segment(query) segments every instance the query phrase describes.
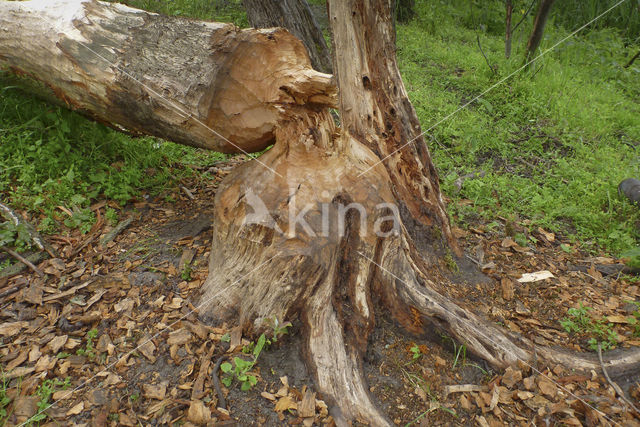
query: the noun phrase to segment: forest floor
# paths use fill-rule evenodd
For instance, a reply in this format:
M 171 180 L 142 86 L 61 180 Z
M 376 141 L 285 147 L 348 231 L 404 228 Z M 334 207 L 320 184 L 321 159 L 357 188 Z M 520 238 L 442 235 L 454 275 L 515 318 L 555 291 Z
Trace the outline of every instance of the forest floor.
M 184 180 L 181 184 L 196 196 L 194 201 L 178 186 L 172 202 L 162 198 L 139 199 L 120 214 L 121 222 L 132 219 L 130 225 L 103 247 L 100 240 L 114 228 L 103 219 L 109 204 L 94 205 L 97 221 L 89 232 L 47 236 L 60 256 L 39 263 L 44 278 L 28 269 L 0 281 L 0 354 L 4 379 L 0 391 L 0 424 L 65 425 L 320 425 L 332 423 L 322 394 L 315 393 L 313 381 L 299 356 L 298 319 L 280 319 L 292 322 L 287 334 L 263 349 L 249 372 L 258 382 L 246 392 L 235 378 L 229 387 L 220 386 L 229 406 L 223 409 L 213 382 L 215 364 L 222 356 L 232 357 L 255 350 L 257 337 L 244 337 L 226 325 L 209 326 L 198 321 L 198 291 L 207 275 L 213 198 L 218 183 L 242 157 L 210 167 L 210 180 Z M 497 372 L 467 353 L 464 345 L 436 332 L 426 337 L 406 336 L 380 312 L 363 361 L 369 387 L 379 404 L 396 425 L 640 425 L 640 418 L 615 393 L 611 384 L 597 372 L 576 373 L 559 366 L 525 365 Z M 450 298 L 537 343 L 593 352 L 598 344 L 609 352 L 640 345 L 639 280 L 620 271 L 623 265 L 613 258 L 588 255 L 562 237 L 539 228 L 529 234 L 527 225 L 498 218 L 489 224 L 479 220 L 465 229 L 455 228 L 466 255 L 490 279 L 484 284 L 462 282 L 448 290 Z M 613 379 L 637 407 L 640 400 L 640 375 Z M 524 274 L 548 271 L 547 278 L 526 281 Z M 532 238 L 519 242 L 513 239 L 521 232 Z M 451 262 L 451 274 L 463 276 Z
M 256 363 L 232 378 L 217 372 L 230 385 L 220 388 L 229 405 L 225 411 L 213 383 L 216 362 L 259 353 L 259 337 L 244 337 L 227 325 L 208 325 L 198 321 L 198 291 L 207 275 L 213 200 L 218 182 L 244 158 L 208 153 L 149 138 L 131 138 L 21 92 L 5 71 L 0 73 L 0 198 L 38 229 L 59 255 L 35 262 L 43 277 L 27 268 L 8 276 L 20 263 L 2 249 L 13 249 L 26 256 L 35 250 L 24 230 L 0 219 L 0 424 L 63 425 L 320 425 L 332 423 L 327 406 L 301 361 L 298 319 L 271 331 L 280 338 L 260 351 Z M 519 72 L 532 16 L 514 33 L 512 58 L 504 58 L 504 4 L 484 1 L 480 9 L 465 0 L 443 2 L 417 1 L 417 17 L 397 27 L 399 66 L 437 168 L 457 237 L 465 251 L 465 263 L 481 269 L 488 281 L 467 284 L 453 259 L 446 263 L 457 283 L 446 296 L 541 345 L 555 345 L 596 355 L 598 346 L 609 353 L 640 345 L 640 280 L 627 272 L 618 256 L 625 253 L 640 266 L 639 232 L 640 210 L 615 192 L 622 179 L 640 176 L 639 63 L 623 68 L 637 47 L 614 28 L 600 27 L 565 38 L 590 18 L 574 14 L 576 22 L 563 27 L 558 19 L 546 28 L 542 51 L 566 39 L 538 61 L 532 73 Z M 569 372 L 561 366 L 523 365 L 504 371 L 492 370 L 447 335 L 407 336 L 380 311 L 364 360 L 366 378 L 377 403 L 397 425 L 640 425 L 638 419 L 601 374 Z M 130 5 L 168 14 L 248 25 L 239 0 L 129 0 Z M 640 375 L 613 379 L 636 406 L 640 406 Z M 110 242 L 100 243 L 118 224 L 127 226 Z M 237 376 L 257 381 L 244 392 Z M 325 10 L 323 0 L 312 0 L 318 14 Z

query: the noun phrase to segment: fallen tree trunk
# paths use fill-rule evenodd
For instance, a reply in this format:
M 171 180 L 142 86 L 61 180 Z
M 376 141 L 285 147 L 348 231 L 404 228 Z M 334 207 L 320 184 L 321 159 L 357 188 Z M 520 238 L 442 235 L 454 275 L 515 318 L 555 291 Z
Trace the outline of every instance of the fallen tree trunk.
M 538 361 L 563 364 L 570 369 L 601 370 L 596 358 L 538 346 L 527 338 L 506 331 L 448 297 L 448 287 L 452 284 L 445 259 L 462 254 L 453 236 L 434 168 L 415 111 L 410 103 L 396 63 L 391 0 L 329 0 L 329 14 L 333 35 L 341 124 L 337 129 L 329 110 L 335 88 L 327 83 L 328 76 L 311 72 L 307 61 L 302 74 L 311 77 L 292 98 L 285 97 L 299 72 L 278 71 L 292 78 L 282 87 L 255 89 L 279 94 L 288 101 L 261 102 L 274 110 L 271 130 L 276 144 L 258 159 L 239 166 L 221 183 L 216 196 L 209 276 L 203 286 L 198 308 L 201 316 L 242 326 L 248 335 L 267 327 L 264 319 L 300 320 L 303 326 L 305 359 L 324 398 L 332 403 L 332 413 L 340 426 L 355 420 L 379 426 L 392 425 L 370 398 L 362 369 L 362 357 L 377 314 L 381 308 L 411 332 L 420 333 L 435 329 L 466 343 L 468 349 L 497 367 Z M 611 355 L 603 364 L 611 374 L 629 372 L 640 365 L 640 352 Z M 292 51 L 285 42 L 282 52 L 278 43 L 262 54 L 268 58 L 289 57 Z M 228 73 L 218 78 L 216 87 L 236 87 L 237 77 Z M 97 3 L 82 3 L 84 12 L 99 7 L 113 14 L 121 9 Z M 99 96 L 102 85 L 86 86 L 88 96 Z M 222 122 L 220 130 L 236 129 L 237 123 Z M 84 69 L 96 68 L 85 55 Z M 46 47 L 30 46 L 31 52 L 48 51 Z M 24 67 L 34 71 L 39 65 L 21 62 Z M 215 56 L 217 51 L 204 51 L 203 57 Z M 132 98 L 144 106 L 146 98 Z M 272 79 L 254 85 L 272 85 Z M 210 31 L 207 25 L 192 30 Z M 64 0 L 46 2 L 53 7 Z M 127 8 L 124 16 L 137 13 Z M 154 45 L 151 39 L 141 46 Z M 244 105 L 245 99 L 232 101 Z M 0 2 L 0 14 L 6 6 Z M 82 27 L 82 21 L 71 20 Z
M 230 24 L 200 22 L 150 13 L 115 3 L 70 0 L 0 2 L 0 66 L 8 66 L 12 71 L 44 83 L 42 90 L 51 92 L 72 108 L 108 125 L 138 134 L 152 135 L 180 143 L 227 153 L 260 151 L 273 143 L 275 126 L 280 118 L 282 106 L 288 104 L 311 104 L 332 105 L 335 94 L 330 76 L 312 70 L 304 46 L 293 36 L 281 29 L 259 30 L 241 30 Z

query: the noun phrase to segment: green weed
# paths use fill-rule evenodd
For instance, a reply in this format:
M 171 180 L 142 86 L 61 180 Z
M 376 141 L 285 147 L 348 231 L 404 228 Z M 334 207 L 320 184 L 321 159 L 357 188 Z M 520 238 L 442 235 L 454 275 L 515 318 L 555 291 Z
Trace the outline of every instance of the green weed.
M 85 356 L 92 359 L 96 356 L 94 345 L 94 341 L 98 335 L 98 330 L 94 328 L 88 331 L 86 335 L 86 343 L 84 348 L 81 348 L 76 351 L 76 355 Z
M 3 372 L 0 377 L 0 425 L 4 425 L 4 421 L 8 415 L 7 411 L 7 407 L 12 400 L 7 396 L 8 382 L 5 377 Z
M 242 391 L 247 391 L 257 384 L 257 376 L 251 372 L 264 348 L 277 341 L 283 335 L 288 333 L 288 329 L 292 324 L 289 322 L 280 323 L 275 317 L 267 322 L 273 327 L 272 331 L 271 338 L 267 338 L 266 334 L 262 333 L 256 342 L 252 342 L 243 348 L 242 352 L 251 356 L 251 360 L 246 360 L 240 357 L 234 357 L 232 361 L 234 363 L 225 362 L 220 365 L 220 369 L 225 375 L 221 380 L 228 388 L 232 383 L 234 378 L 240 383 Z
M 45 411 L 50 407 L 49 401 L 54 392 L 68 389 L 71 385 L 70 379 L 68 376 L 64 381 L 57 378 L 44 380 L 42 384 L 37 388 L 35 393 L 40 399 L 37 404 L 38 409 L 37 413 L 30 418 L 26 423 L 26 425 L 33 425 L 33 423 L 39 424 L 41 421 L 45 420 L 48 416 Z
M 567 333 L 576 333 L 585 335 L 589 337 L 588 342 L 590 350 L 598 351 L 598 344 L 605 351 L 614 348 L 617 344 L 617 334 L 613 329 L 613 325 L 604 319 L 594 319 L 588 314 L 592 309 L 580 303 L 579 308 L 570 308 L 567 313 L 569 315 L 559 322 Z

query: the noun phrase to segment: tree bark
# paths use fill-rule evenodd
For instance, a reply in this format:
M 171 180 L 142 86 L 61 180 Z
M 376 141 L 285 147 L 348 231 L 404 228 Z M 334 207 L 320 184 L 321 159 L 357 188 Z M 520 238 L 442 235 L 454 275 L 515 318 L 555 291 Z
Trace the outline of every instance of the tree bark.
M 506 29 L 505 30 L 505 57 L 509 60 L 511 53 L 511 41 L 512 31 L 511 27 L 512 15 L 513 7 L 512 0 L 506 0 L 506 14 L 505 25 Z
M 245 87 L 270 93 L 262 103 L 252 98 L 220 98 L 243 107 L 250 103 L 273 113 L 268 122 L 276 144 L 257 159 L 239 166 L 223 180 L 216 195 L 209 274 L 197 305 L 200 316 L 241 326 L 247 335 L 266 329 L 265 319 L 299 320 L 303 326 L 305 358 L 319 390 L 331 404 L 333 416 L 340 426 L 355 420 L 378 426 L 392 425 L 370 397 L 362 369 L 362 357 L 380 309 L 415 334 L 436 329 L 466 344 L 468 349 L 496 367 L 536 361 L 565 365 L 568 369 L 601 370 L 597 358 L 539 346 L 527 338 L 507 332 L 446 296 L 452 282 L 445 259 L 462 254 L 452 234 L 435 169 L 396 64 L 391 0 L 329 0 L 329 16 L 333 35 L 334 67 L 339 88 L 340 129 L 329 112 L 336 91 L 328 76 L 312 71 L 301 43 L 283 31 L 239 31 L 230 26 L 223 39 L 230 44 L 210 44 L 197 54 L 203 58 L 218 58 L 228 67 L 236 63 L 260 73 L 263 82 L 244 77 L 247 70 L 220 74 L 212 88 L 242 94 Z M 2 60 L 82 100 L 110 100 L 104 90 L 117 84 L 122 96 L 129 94 L 131 108 L 150 108 L 148 98 L 136 96 L 141 90 L 112 69 L 103 72 L 96 59 L 80 48 L 86 44 L 113 56 L 115 63 L 128 46 L 155 52 L 161 34 L 140 32 L 139 20 L 152 23 L 155 18 L 119 5 L 61 0 L 50 0 L 34 9 L 34 2 L 0 3 L 0 25 L 17 19 L 24 26 L 11 37 L 0 29 L 0 53 Z M 168 90 L 188 83 L 190 66 L 182 66 L 185 71 L 171 70 L 156 83 L 158 90 L 184 100 L 184 92 Z M 83 108 L 97 117 L 111 118 L 113 123 L 128 127 L 131 119 L 123 116 L 118 104 L 84 102 Z M 609 372 L 619 374 L 639 368 L 640 352 L 611 356 L 603 363 Z M 197 24 L 189 20 L 190 36 L 185 38 L 200 47 L 198 31 L 210 36 L 221 24 Z M 91 27 L 109 28 L 110 19 L 119 43 L 92 37 Z M 70 78 L 58 73 L 50 81 L 36 72 L 43 69 L 52 72 L 66 62 Z M 87 77 L 83 95 L 72 87 L 75 75 Z M 82 34 L 74 40 L 53 30 L 57 22 L 66 22 L 65 34 Z M 15 38 L 26 45 L 24 58 L 14 54 Z M 275 63 L 278 76 L 254 68 Z M 219 123 L 221 133 L 239 126 L 230 120 Z M 46 40 L 38 37 L 43 20 L 49 23 Z M 148 37 L 137 45 L 126 31 Z M 233 57 L 237 50 L 261 55 Z M 243 50 L 266 45 L 269 50 Z M 235 48 L 236 37 L 247 37 Z M 197 52 L 181 45 L 180 51 Z
M 525 65 L 526 63 L 528 68 L 532 63 L 535 57 L 535 54 L 541 42 L 544 33 L 544 29 L 552 6 L 555 0 L 540 0 L 534 21 L 533 28 L 527 43 L 525 55 Z
M 332 73 L 331 55 L 321 30 L 313 15 L 312 11 L 306 0 L 243 0 L 242 2 L 247 12 L 247 16 L 251 25 L 256 28 L 263 28 L 282 27 L 301 40 L 307 49 L 314 69 L 326 73 Z
M 335 95 L 331 76 L 311 70 L 303 44 L 283 30 L 240 30 L 230 24 L 200 22 L 148 13 L 115 3 L 68 0 L 51 1 L 0 2 L 0 66 L 5 65 L 15 72 L 41 82 L 41 90 L 59 97 L 70 107 L 113 127 L 124 128 L 133 133 L 153 135 L 180 143 L 227 153 L 260 151 L 272 143 L 282 107 L 287 104 L 331 104 Z
M 415 0 L 393 0 L 393 11 L 395 18 L 398 22 L 402 23 L 406 23 L 410 21 L 415 15 Z

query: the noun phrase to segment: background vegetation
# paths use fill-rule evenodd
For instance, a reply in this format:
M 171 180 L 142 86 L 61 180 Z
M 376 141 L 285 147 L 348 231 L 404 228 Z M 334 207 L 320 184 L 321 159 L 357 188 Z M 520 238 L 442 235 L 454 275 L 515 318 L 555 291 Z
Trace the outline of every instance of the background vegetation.
M 640 25 L 637 2 L 628 0 L 596 23 L 539 58 L 530 72 L 520 72 L 526 39 L 533 23 L 531 13 L 514 34 L 511 60 L 504 57 L 504 1 L 457 0 L 445 1 L 417 0 L 417 15 L 406 25 L 398 25 L 398 52 L 401 70 L 441 176 L 445 193 L 453 200 L 448 207 L 455 221 L 463 227 L 480 219 L 488 222 L 499 216 L 527 222 L 531 228 L 539 226 L 570 236 L 594 251 L 602 248 L 617 255 L 637 246 L 639 210 L 617 195 L 617 184 L 626 177 L 640 177 L 638 145 L 640 141 L 640 61 L 628 68 L 621 67 L 639 49 Z M 200 173 L 191 166 L 211 163 L 225 156 L 148 138 L 133 139 L 66 110 L 45 103 L 18 90 L 6 74 L 0 73 L 0 199 L 28 214 L 44 233 L 69 233 L 88 230 L 95 219 L 88 206 L 105 198 L 123 205 L 146 194 L 168 197 L 179 178 Z M 129 5 L 167 14 L 248 25 L 239 0 L 128 0 Z M 541 48 L 543 52 L 616 2 L 608 0 L 566 0 L 555 4 Z M 530 5 L 529 1 L 515 0 L 514 23 L 518 22 Z M 454 184 L 459 177 L 474 172 L 485 176 L 466 179 L 460 191 Z M 74 212 L 73 220 L 59 209 L 60 205 Z

